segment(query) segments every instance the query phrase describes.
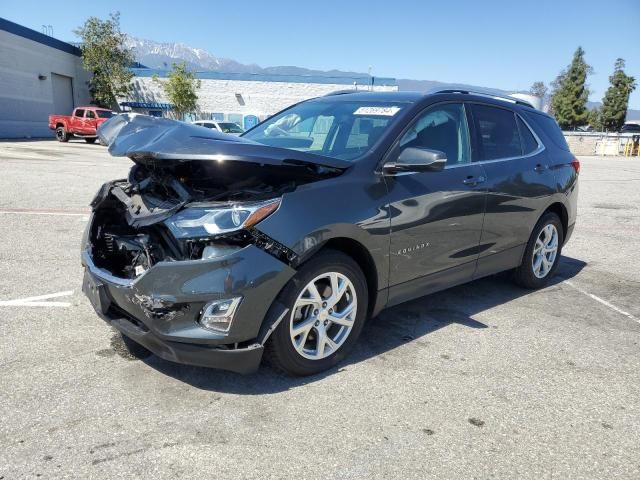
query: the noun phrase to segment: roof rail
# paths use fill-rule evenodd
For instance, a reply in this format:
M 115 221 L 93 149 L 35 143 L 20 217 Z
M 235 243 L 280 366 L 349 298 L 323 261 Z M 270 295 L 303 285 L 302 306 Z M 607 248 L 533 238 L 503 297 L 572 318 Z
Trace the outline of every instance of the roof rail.
M 428 93 L 451 93 L 470 94 L 474 95 L 485 96 L 496 99 L 508 101 L 517 104 L 529 107 L 534 108 L 532 104 L 524 100 L 504 94 L 488 91 L 473 90 L 469 89 L 463 89 L 454 88 L 450 89 L 445 89 L 433 91 Z
M 328 97 L 329 96 L 343 95 L 346 94 L 358 93 L 360 91 L 353 89 L 342 89 L 344 90 L 339 90 L 330 92 L 322 96 Z

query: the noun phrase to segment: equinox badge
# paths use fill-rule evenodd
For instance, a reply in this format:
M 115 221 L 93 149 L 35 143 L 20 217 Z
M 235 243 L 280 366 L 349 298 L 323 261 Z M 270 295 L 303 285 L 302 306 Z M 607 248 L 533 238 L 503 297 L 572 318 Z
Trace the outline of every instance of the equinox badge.
M 423 249 L 429 246 L 429 242 L 424 242 L 413 246 L 398 250 L 397 253 L 399 255 L 405 255 L 412 252 Z

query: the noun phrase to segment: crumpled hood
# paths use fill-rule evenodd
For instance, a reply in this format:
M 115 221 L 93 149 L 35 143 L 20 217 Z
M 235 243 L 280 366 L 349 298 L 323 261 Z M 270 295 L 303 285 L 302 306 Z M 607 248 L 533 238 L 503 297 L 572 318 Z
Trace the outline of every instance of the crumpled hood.
M 349 162 L 322 156 L 281 148 L 264 145 L 244 138 L 222 133 L 196 125 L 169 119 L 137 114 L 120 114 L 111 118 L 98 127 L 97 133 L 101 143 L 108 146 L 109 153 L 113 156 L 126 156 L 137 162 L 146 159 L 180 161 L 202 160 L 207 161 L 239 161 L 275 165 L 312 165 L 343 169 L 350 166 Z

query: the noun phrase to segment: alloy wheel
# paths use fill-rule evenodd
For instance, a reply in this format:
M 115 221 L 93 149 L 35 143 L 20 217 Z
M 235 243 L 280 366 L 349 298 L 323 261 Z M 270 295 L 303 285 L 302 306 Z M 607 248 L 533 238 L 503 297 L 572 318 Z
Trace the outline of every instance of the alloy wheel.
M 303 357 L 313 360 L 318 360 L 328 357 L 336 351 L 344 344 L 352 330 L 357 312 L 357 295 L 352 282 L 343 274 L 336 272 L 327 272 L 316 277 L 307 284 L 301 292 L 294 305 L 290 319 L 290 337 L 295 350 Z
M 541 279 L 547 276 L 554 264 L 558 251 L 559 243 L 558 241 L 559 237 L 557 229 L 554 224 L 547 224 L 540 232 L 536 241 L 532 257 L 532 262 L 533 272 L 536 277 Z

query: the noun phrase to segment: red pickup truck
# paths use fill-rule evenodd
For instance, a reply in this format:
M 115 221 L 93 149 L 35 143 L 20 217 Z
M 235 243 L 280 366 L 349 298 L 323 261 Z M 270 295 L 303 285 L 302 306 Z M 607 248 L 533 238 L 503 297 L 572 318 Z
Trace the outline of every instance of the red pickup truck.
M 55 131 L 57 140 L 61 142 L 67 142 L 71 136 L 84 138 L 87 143 L 94 143 L 97 138 L 97 127 L 115 114 L 111 110 L 90 106 L 76 107 L 71 116 L 65 115 L 49 115 L 49 128 Z

